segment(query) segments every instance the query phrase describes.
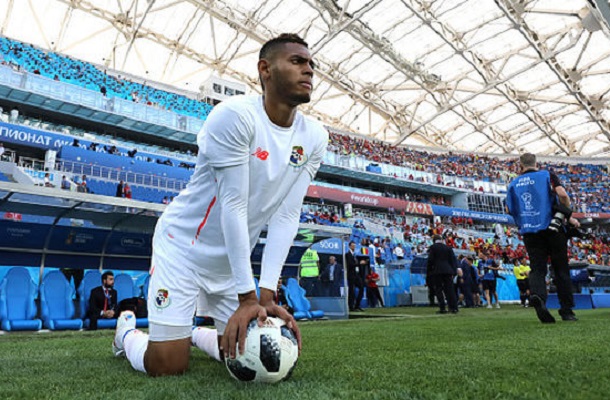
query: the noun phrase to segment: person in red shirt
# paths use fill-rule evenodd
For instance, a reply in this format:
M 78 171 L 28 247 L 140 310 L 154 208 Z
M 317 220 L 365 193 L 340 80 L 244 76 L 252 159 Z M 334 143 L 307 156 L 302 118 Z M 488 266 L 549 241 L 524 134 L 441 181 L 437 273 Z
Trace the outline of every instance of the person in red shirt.
M 379 275 L 375 272 L 375 267 L 371 267 L 370 272 L 366 277 L 367 291 L 367 298 L 369 302 L 369 306 L 374 309 L 378 304 L 382 307 L 384 307 L 384 303 L 379 290 L 377 283 L 380 279 Z

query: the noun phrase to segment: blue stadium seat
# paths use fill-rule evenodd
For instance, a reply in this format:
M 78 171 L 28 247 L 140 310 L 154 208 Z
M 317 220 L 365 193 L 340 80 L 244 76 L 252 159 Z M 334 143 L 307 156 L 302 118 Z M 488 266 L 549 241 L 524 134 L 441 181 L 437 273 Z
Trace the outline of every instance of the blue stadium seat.
M 305 296 L 305 290 L 300 286 L 295 278 L 289 278 L 286 287 L 286 297 L 288 304 L 293 310 L 294 318 L 298 320 L 305 319 L 316 319 L 324 317 L 324 312 L 321 310 L 317 310 L 311 311 L 311 305 L 309 301 Z
M 132 279 L 129 275 L 121 273 L 115 276 L 114 284 L 114 288 L 117 292 L 117 300 L 119 303 L 123 300 L 129 298 L 137 297 L 135 293 L 135 287 L 134 283 Z
M 72 298 L 74 294 L 74 289 L 72 288 L 62 272 L 58 271 L 51 271 L 45 277 L 40 287 L 41 313 L 44 327 L 53 330 L 82 330 L 83 320 L 74 318 L 75 310 Z
M 89 301 L 91 290 L 96 287 L 101 286 L 101 273 L 96 270 L 91 270 L 86 272 L 78 290 L 80 301 L 80 308 L 81 314 L 80 316 L 83 320 L 83 324 L 84 328 L 89 328 L 90 322 L 89 318 L 87 318 L 87 314 L 89 305 Z M 98 319 L 98 329 L 114 329 L 116 326 L 116 319 Z
M 130 298 L 137 297 L 136 288 L 133 279 L 129 275 L 124 273 L 120 273 L 115 276 L 114 288 L 117 292 L 117 301 L 120 303 L 122 300 Z M 148 327 L 148 318 L 136 318 L 136 327 Z
M 2 329 L 6 331 L 16 331 L 27 330 L 36 331 L 41 329 L 42 323 L 41 319 L 36 319 L 37 310 L 35 299 L 37 290 L 36 286 L 31 279 L 28 271 L 22 267 L 13 267 L 9 271 L 0 284 L 0 317 Z

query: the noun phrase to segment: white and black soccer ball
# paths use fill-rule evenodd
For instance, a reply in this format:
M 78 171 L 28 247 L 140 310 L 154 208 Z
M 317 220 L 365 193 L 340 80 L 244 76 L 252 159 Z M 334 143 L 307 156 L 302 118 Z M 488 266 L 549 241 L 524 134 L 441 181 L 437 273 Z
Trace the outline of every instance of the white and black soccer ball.
M 251 320 L 248 327 L 244 354 L 237 353 L 236 359 L 225 358 L 225 363 L 231 376 L 240 381 L 275 383 L 289 378 L 296 365 L 298 357 L 298 344 L 295 336 L 282 319 L 272 317 L 268 317 L 263 326 L 259 327 L 256 319 Z

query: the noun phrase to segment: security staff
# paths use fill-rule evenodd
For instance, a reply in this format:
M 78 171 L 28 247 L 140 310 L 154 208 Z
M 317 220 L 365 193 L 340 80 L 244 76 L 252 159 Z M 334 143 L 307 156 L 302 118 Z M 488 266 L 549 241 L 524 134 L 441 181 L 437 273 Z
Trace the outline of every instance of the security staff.
M 547 274 L 547 259 L 551 257 L 551 267 L 554 272 L 560 306 L 559 314 L 564 321 L 577 321 L 572 309 L 574 304 L 568 264 L 567 239 L 563 223 L 566 218 L 572 226 L 579 227 L 579 222 L 571 216 L 569 196 L 556 175 L 546 170 L 538 170 L 535 154 L 527 153 L 520 157 L 521 174 L 509 184 L 506 200 L 508 210 L 518 227 L 530 259 L 530 269 L 529 279 L 531 295 L 529 304 L 535 308 L 539 320 L 543 323 L 554 323 L 555 319 L 546 308 L 547 292 L 545 278 Z M 557 212 L 560 208 L 564 212 Z
M 521 304 L 523 307 L 527 307 L 527 303 L 530 294 L 529 281 L 528 279 L 530 271 L 530 267 L 526 263 L 525 256 L 521 260 L 515 259 L 514 264 L 513 270 L 516 280 L 520 295 Z
M 319 274 L 319 259 L 318 252 L 310 247 L 302 256 L 300 262 L 300 284 L 305 289 L 308 296 L 317 296 L 317 285 Z

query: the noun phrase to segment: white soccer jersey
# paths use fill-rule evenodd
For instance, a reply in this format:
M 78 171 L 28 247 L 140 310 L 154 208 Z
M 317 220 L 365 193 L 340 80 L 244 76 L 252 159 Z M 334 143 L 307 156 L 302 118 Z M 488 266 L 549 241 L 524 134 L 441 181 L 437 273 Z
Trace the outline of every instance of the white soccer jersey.
M 262 96 L 240 96 L 228 100 L 215 107 L 208 117 L 198 137 L 199 152 L 197 166 L 189 184 L 168 207 L 158 222 L 154 239 L 162 241 L 176 251 L 171 252 L 177 266 L 192 265 L 203 269 L 211 274 L 230 275 L 232 270 L 235 276 L 236 289 L 239 294 L 254 288 L 249 260 L 249 255 L 265 225 L 270 222 L 297 182 L 302 186 L 309 183 L 317 171 L 323 158 L 328 140 L 328 133 L 320 123 L 306 118 L 298 112 L 291 127 L 283 128 L 272 123 L 265 112 Z M 225 237 L 221 225 L 221 204 L 215 170 L 247 164 L 249 186 L 247 206 L 247 226 L 249 241 L 247 260 L 241 259 L 240 265 L 229 265 L 229 259 L 237 246 L 232 237 Z M 294 235 L 287 240 L 277 236 L 281 246 L 267 245 L 263 259 L 263 272 L 267 263 L 283 264 Z M 290 202 L 290 216 L 297 216 L 293 223 L 298 225 L 298 217 L 304 193 L 304 189 L 299 200 Z M 280 270 L 263 280 L 261 275 L 261 286 L 275 290 Z

